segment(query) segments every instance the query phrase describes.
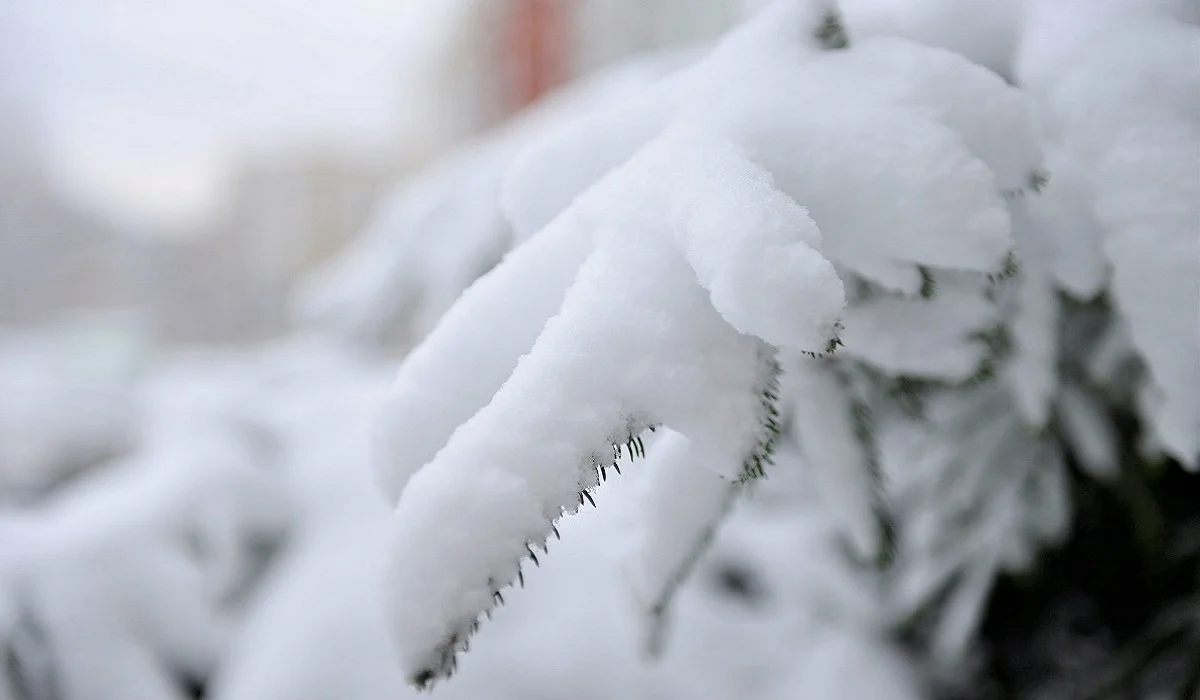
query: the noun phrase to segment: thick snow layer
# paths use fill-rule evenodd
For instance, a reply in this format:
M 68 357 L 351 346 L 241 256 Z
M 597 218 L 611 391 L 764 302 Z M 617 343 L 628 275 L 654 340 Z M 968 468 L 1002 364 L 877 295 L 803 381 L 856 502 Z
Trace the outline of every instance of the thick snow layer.
M 568 211 L 526 244 L 506 255 L 501 264 L 469 287 L 433 331 L 406 359 L 384 401 L 379 426 L 378 468 L 385 490 L 394 502 L 410 477 L 436 454 L 458 426 L 484 406 L 509 377 L 522 354 L 528 351 L 548 319 L 560 305 L 590 244 L 574 211 Z M 486 352 L 476 352 L 486 337 Z
M 863 258 L 990 271 L 998 268 L 1011 245 L 1008 217 L 993 178 L 986 166 L 966 149 L 953 131 L 907 109 L 836 103 L 818 111 L 806 112 L 784 123 L 748 126 L 751 155 L 776 177 L 780 188 L 805 206 L 823 233 L 824 248 L 831 258 L 854 268 L 856 260 Z
M 1041 165 L 1041 147 L 1034 129 L 1032 101 L 1017 88 L 1006 84 L 1003 78 L 964 58 L 961 54 L 896 38 L 880 37 L 856 42 L 851 52 L 823 58 L 821 64 L 828 64 L 828 82 L 851 94 L 917 109 L 930 118 L 955 130 L 969 150 L 986 163 L 1001 190 L 1009 191 L 1027 187 L 1033 171 Z
M 639 156 L 650 161 L 636 188 L 649 188 L 653 182 L 667 182 L 666 191 L 644 203 L 646 208 L 665 204 L 669 218 L 664 222 L 646 221 L 651 227 L 667 229 L 723 319 L 740 333 L 756 336 L 774 345 L 822 353 L 832 336 L 845 299 L 841 281 L 827 259 L 821 255 L 821 233 L 804 208 L 777 189 L 770 173 L 751 162 L 731 144 L 711 141 L 703 133 L 679 129 L 667 133 Z
M 826 253 L 834 260 L 896 288 L 894 265 L 911 263 L 994 271 L 1012 246 L 1005 207 L 998 193 L 1025 187 L 1042 162 L 1027 99 L 1001 79 L 955 54 L 900 40 L 874 39 L 850 50 L 821 54 L 811 36 L 820 7 L 783 1 L 734 32 L 704 60 L 661 81 L 637 99 L 558 130 L 519 156 L 500 195 L 506 212 L 518 231 L 531 232 L 561 211 L 595 179 L 615 167 L 671 120 L 671 114 L 731 136 L 777 179 L 780 189 L 808 209 L 824 234 Z M 869 208 L 849 193 L 871 197 Z M 878 167 L 885 163 L 907 165 L 902 168 Z
M 659 90 L 554 134 L 519 157 L 499 195 L 517 231 L 542 228 L 469 289 L 402 368 L 379 420 L 382 470 L 390 495 L 400 494 L 392 533 L 391 622 L 403 664 L 417 686 L 450 674 L 476 625 L 545 540 L 554 520 L 583 503 L 614 448 L 659 423 L 679 431 L 720 475 L 736 479 L 751 459 L 757 465 L 777 423 L 762 401 L 773 398 L 770 366 L 775 347 L 822 355 L 835 347 L 845 294 L 831 259 L 845 264 L 856 255 L 878 261 L 996 273 L 1013 247 L 1003 189 L 1021 189 L 1041 164 L 1027 103 L 1002 80 L 950 54 L 908 42 L 878 42 L 859 57 L 853 49 L 822 55 L 820 48 L 842 47 L 827 7 L 782 1 L 733 32 L 704 60 L 664 80 Z M 994 306 L 971 286 L 930 300 L 878 299 L 847 311 L 847 350 L 887 371 L 959 382 L 979 371 L 986 348 L 972 337 L 994 324 Z M 893 71 L 859 94 L 845 90 L 846 77 L 883 71 Z M 850 517 L 859 548 L 873 548 L 861 512 Z
M 553 233 L 556 226 L 587 227 L 574 238 L 592 237 L 595 246 L 581 267 L 561 305 L 492 400 L 457 430 L 433 460 L 411 478 L 401 497 L 394 526 L 393 619 L 405 665 L 416 675 L 444 675 L 477 616 L 490 608 L 496 591 L 514 578 L 529 547 L 541 547 L 554 519 L 576 508 L 617 445 L 637 436 L 646 426 L 663 423 L 691 437 L 726 478 L 736 478 L 768 439 L 763 402 L 771 381 L 771 347 L 729 325 L 749 318 L 763 335 L 814 351 L 826 347 L 843 300 L 841 286 L 829 263 L 806 243 L 815 233 L 792 224 L 802 212 L 770 187 L 768 177 L 726 145 L 696 133 L 675 132 L 658 139 L 591 189 L 538 236 Z M 782 299 L 806 299 L 811 306 L 807 314 L 744 316 L 749 304 L 763 306 Z M 417 351 L 447 357 L 440 329 Z M 502 322 L 503 317 L 468 316 L 469 295 L 458 307 L 463 323 Z M 536 260 L 537 237 L 512 255 Z M 746 230 L 746 236 L 721 239 L 709 231 L 718 230 Z M 675 168 L 680 161 L 698 163 L 688 178 Z M 517 275 L 503 262 L 493 275 Z M 749 296 L 734 295 L 748 285 Z M 469 334 L 476 343 L 484 330 Z M 441 375 L 421 375 L 438 382 Z
M 1200 468 L 1200 315 L 1196 314 L 1200 301 L 1200 159 L 1184 155 L 1200 153 L 1200 109 L 1190 124 L 1147 124 L 1126 132 L 1107 155 L 1098 174 L 1107 185 L 1098 192 L 1097 213 L 1106 230 L 1105 248 L 1113 264 L 1113 288 L 1118 306 L 1127 317 L 1135 344 L 1148 363 L 1155 384 L 1149 409 L 1153 425 L 1165 448 L 1176 458 L 1193 468 Z M 1162 184 L 1150 191 L 1145 184 L 1151 180 Z M 1200 50 L 1200 30 L 1196 46 Z

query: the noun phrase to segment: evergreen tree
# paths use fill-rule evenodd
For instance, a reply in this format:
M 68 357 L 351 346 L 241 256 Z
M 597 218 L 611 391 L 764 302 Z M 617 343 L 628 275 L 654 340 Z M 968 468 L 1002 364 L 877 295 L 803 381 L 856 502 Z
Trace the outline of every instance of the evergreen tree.
M 559 518 L 594 502 L 592 488 L 620 468 L 648 470 L 644 536 L 630 563 L 634 593 L 647 618 L 650 650 L 661 648 L 671 596 L 736 498 L 765 474 L 802 468 L 840 525 L 858 576 L 872 582 L 885 626 L 914 644 L 935 684 L 987 686 L 962 673 L 983 649 L 982 675 L 996 678 L 996 697 L 1086 697 L 1154 690 L 1195 693 L 1196 673 L 1167 672 L 1196 666 L 1195 608 L 1182 597 L 1195 581 L 1194 506 L 1173 491 L 1193 489 L 1200 447 L 1200 160 L 1200 48 L 1196 5 L 1181 3 L 1032 1 L 989 10 L 1010 20 L 1008 56 L 971 37 L 920 2 L 907 22 L 899 5 L 787 1 L 772 3 L 697 62 L 670 74 L 633 99 L 581 118 L 521 151 L 506 169 L 496 202 L 518 243 L 495 268 L 469 287 L 402 366 L 379 422 L 381 474 L 395 502 L 389 620 L 411 682 L 424 687 L 452 672 L 481 622 L 544 553 Z M 1108 659 L 1129 658 L 1119 679 L 1071 671 L 1054 636 L 1070 632 Z M 1093 578 L 1118 570 L 1132 588 L 1116 595 Z M 1111 551 L 1094 552 L 1099 531 L 1110 537 Z

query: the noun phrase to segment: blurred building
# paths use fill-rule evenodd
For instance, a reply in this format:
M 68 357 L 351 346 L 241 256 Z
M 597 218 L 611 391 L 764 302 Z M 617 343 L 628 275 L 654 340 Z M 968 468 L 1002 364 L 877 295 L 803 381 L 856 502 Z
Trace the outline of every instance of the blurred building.
M 231 199 L 211 217 L 164 231 L 123 226 L 80 206 L 50 184 L 39 159 L 28 153 L 6 153 L 0 164 L 0 323 L 30 323 L 69 309 L 138 309 L 150 331 L 163 339 L 186 342 L 252 341 L 283 330 L 286 295 L 296 275 L 326 256 L 360 228 L 377 193 L 396 173 L 386 164 L 321 154 L 290 152 L 273 157 L 251 159 L 235 173 Z

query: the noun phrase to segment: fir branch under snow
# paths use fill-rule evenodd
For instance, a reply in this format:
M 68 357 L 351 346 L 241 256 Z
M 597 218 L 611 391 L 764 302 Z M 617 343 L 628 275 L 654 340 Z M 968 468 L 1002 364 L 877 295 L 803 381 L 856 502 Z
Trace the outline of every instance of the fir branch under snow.
M 761 340 L 737 332 L 712 304 L 739 267 L 771 255 L 792 274 L 768 273 L 754 296 L 723 299 L 723 309 L 736 318 L 743 305 L 783 296 L 778 286 L 809 285 L 810 314 L 774 320 L 764 330 L 821 350 L 827 343 L 841 304 L 840 285 L 826 262 L 823 274 L 818 254 L 806 245 L 802 228 L 781 256 L 769 243 L 782 229 L 760 226 L 728 249 L 731 273 L 718 268 L 705 250 L 704 223 L 724 220 L 718 208 L 741 213 L 743 230 L 780 206 L 768 190 L 756 189 L 766 179 L 750 170 L 740 185 L 734 174 L 750 165 L 720 143 L 709 143 L 697 134 L 676 133 L 656 141 L 588 192 L 579 204 L 644 200 L 643 206 L 601 207 L 591 229 L 595 243 L 561 305 L 492 400 L 459 428 L 432 461 L 410 479 L 400 498 L 395 521 L 392 619 L 410 678 L 421 685 L 451 672 L 454 656 L 504 586 L 519 576 L 520 562 L 544 544 L 554 519 L 580 506 L 613 456 L 613 444 L 634 440 L 643 429 L 662 422 L 692 437 L 726 479 L 759 473 L 778 428 L 772 406 L 775 351 Z M 679 182 L 663 170 L 680 159 L 705 154 L 722 162 Z M 727 192 L 703 186 L 709 173 L 730 178 Z M 684 251 L 705 262 L 702 289 Z M 467 522 L 453 517 L 453 512 L 471 514 Z
M 661 93 L 552 137 L 549 146 L 519 160 L 501 195 L 518 228 L 546 225 L 473 286 L 403 366 L 380 421 L 384 477 L 392 496 L 399 494 L 392 539 L 391 621 L 404 667 L 415 684 L 424 686 L 453 672 L 456 654 L 536 549 L 543 547 L 556 519 L 583 504 L 618 445 L 659 423 L 684 434 L 709 467 L 730 482 L 760 473 L 779 428 L 775 402 L 776 347 L 821 357 L 837 346 L 845 290 L 829 258 L 861 256 L 900 268 L 924 265 L 1000 274 L 1010 259 L 1009 218 L 997 177 L 1025 182 L 1039 164 L 1023 101 L 1000 80 L 952 56 L 905 42 L 880 43 L 858 63 L 853 49 L 820 58 L 820 45 L 834 40 L 821 4 L 779 2 L 729 36 L 707 59 L 667 80 Z M 892 65 L 902 68 L 856 94 L 844 89 L 847 76 Z M 981 302 L 961 316 L 976 325 L 992 305 Z M 538 183 L 553 174 L 563 179 L 537 202 Z M 862 525 L 853 526 L 862 549 L 877 546 Z M 933 88 L 947 72 L 956 78 L 944 92 Z M 704 527 L 689 527 L 687 539 L 700 543 Z

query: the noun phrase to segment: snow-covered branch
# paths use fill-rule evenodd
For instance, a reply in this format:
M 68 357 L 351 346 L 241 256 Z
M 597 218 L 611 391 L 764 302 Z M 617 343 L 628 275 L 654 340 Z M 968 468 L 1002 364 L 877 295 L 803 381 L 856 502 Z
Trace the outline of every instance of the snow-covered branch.
M 554 520 L 585 502 L 618 445 L 659 424 L 677 431 L 715 474 L 731 482 L 760 472 L 779 428 L 776 380 L 779 349 L 820 357 L 837 348 L 846 294 L 835 263 L 915 295 L 925 267 L 1000 275 L 1012 248 L 1004 190 L 1027 185 L 1041 163 L 1024 99 L 1000 79 L 953 54 L 902 41 L 865 41 L 863 47 L 822 54 L 829 8 L 781 1 L 736 31 L 706 58 L 621 110 L 590 118 L 519 157 L 501 196 L 518 227 L 542 228 L 473 286 L 403 365 L 380 422 L 381 470 L 390 492 L 399 496 L 392 538 L 391 620 L 403 664 L 420 687 L 449 674 L 479 621 L 552 532 Z M 847 491 L 855 542 L 866 553 L 881 546 L 874 522 L 879 499 L 864 452 L 842 465 L 814 439 L 811 449 L 825 470 L 848 469 L 861 484 Z M 849 314 L 846 335 L 861 334 L 862 354 L 891 326 Z M 949 342 L 987 324 L 989 304 L 967 298 L 966 326 L 949 330 Z M 663 607 L 675 573 L 645 587 L 650 608 Z M 712 518 L 704 516 L 680 536 L 699 545 Z M 847 398 L 842 434 L 854 431 Z M 955 377 L 975 370 L 969 353 Z

